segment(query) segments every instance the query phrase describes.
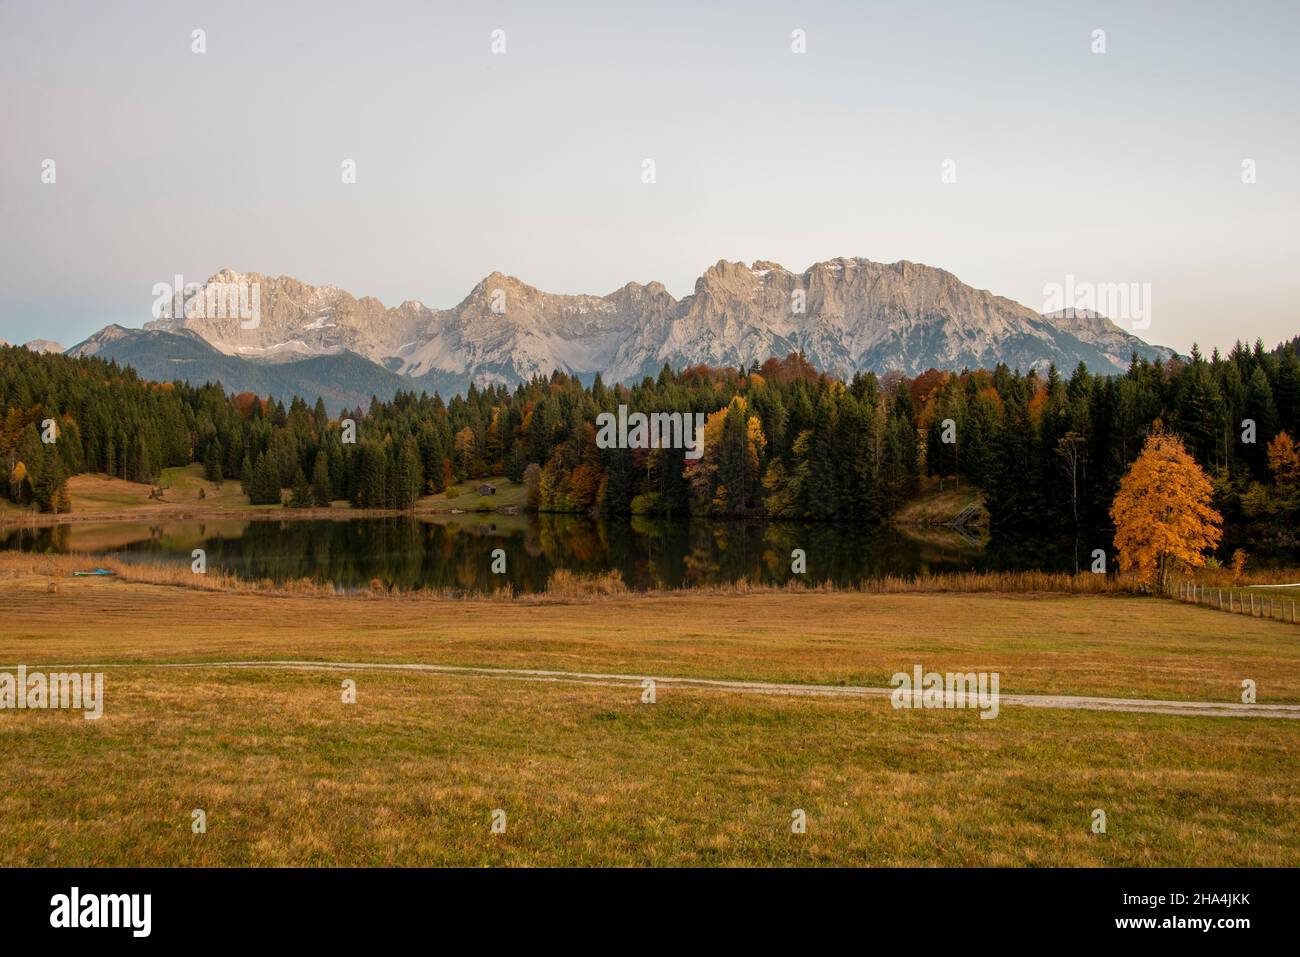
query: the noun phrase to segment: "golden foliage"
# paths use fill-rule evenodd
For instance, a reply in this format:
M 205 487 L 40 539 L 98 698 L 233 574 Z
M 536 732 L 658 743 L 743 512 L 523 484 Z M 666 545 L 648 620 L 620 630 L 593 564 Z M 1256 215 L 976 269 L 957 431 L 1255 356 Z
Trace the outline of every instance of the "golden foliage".
M 1280 432 L 1267 447 L 1267 453 L 1270 470 L 1278 484 L 1287 485 L 1300 484 L 1300 450 L 1287 432 Z
M 581 464 L 570 473 L 567 484 L 567 493 L 572 505 L 580 509 L 585 510 L 595 505 L 597 501 L 602 474 L 599 468 L 588 464 Z
M 1205 563 L 1204 553 L 1220 543 L 1222 516 L 1211 506 L 1212 488 L 1209 478 L 1186 451 L 1179 437 L 1156 428 L 1147 439 L 1142 452 L 1125 475 L 1109 512 L 1116 525 L 1115 545 L 1118 550 L 1121 570 L 1132 572 L 1140 584 L 1153 584 L 1178 566 L 1199 567 Z
M 1242 548 L 1237 548 L 1233 553 L 1231 559 L 1231 566 L 1234 584 L 1240 584 L 1243 576 L 1248 557 L 1246 552 Z

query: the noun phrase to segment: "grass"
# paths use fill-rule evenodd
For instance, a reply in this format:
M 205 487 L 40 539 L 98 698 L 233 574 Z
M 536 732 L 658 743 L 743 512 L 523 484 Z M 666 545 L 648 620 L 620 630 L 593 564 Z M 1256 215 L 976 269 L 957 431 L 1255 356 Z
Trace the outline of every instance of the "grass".
M 1280 722 L 1010 710 L 991 723 L 966 712 L 895 712 L 888 704 L 769 699 L 682 690 L 642 705 L 633 690 L 359 673 L 357 703 L 341 703 L 339 674 L 186 671 L 108 674 L 106 716 L 95 723 L 59 712 L 0 717 L 0 755 L 8 774 L 0 805 L 0 865 L 1192 865 L 1285 866 L 1300 862 L 1300 762 L 1293 729 Z M 790 833 L 794 809 L 807 812 L 807 834 Z M 1091 813 L 1107 812 L 1107 834 L 1090 833 Z M 205 810 L 207 833 L 191 833 L 192 810 Z M 490 833 L 492 812 L 506 811 L 506 833 Z
M 0 571 L 67 577 L 92 565 L 112 570 L 123 580 L 212 591 L 253 592 L 276 595 L 295 594 L 337 595 L 339 591 L 330 583 L 306 578 L 288 581 L 254 580 L 210 568 L 204 576 L 195 576 L 184 563 L 128 562 L 96 551 L 153 538 L 154 526 L 113 523 L 82 528 L 69 527 L 66 553 L 0 553 Z M 782 584 L 755 583 L 745 578 L 647 594 L 672 594 L 686 590 L 696 595 L 783 594 L 842 591 L 876 594 L 954 593 L 1135 595 L 1139 593 L 1129 579 L 1097 575 L 1030 571 L 1022 572 L 964 572 L 882 577 L 843 587 L 827 581 L 809 585 L 796 578 Z M 561 568 L 551 575 L 545 596 L 576 597 L 621 593 L 627 589 L 618 570 L 594 576 L 580 576 Z M 239 536 L 248 523 L 211 520 L 167 523 L 169 548 L 202 544 L 204 535 Z M 469 512 L 462 515 L 421 514 L 420 519 L 472 528 L 508 528 L 525 519 L 497 513 Z M 486 593 L 453 588 L 402 590 L 372 587 L 371 591 L 384 591 L 388 596 L 410 599 L 477 597 Z M 503 588 L 489 592 L 494 599 L 533 597 Z
M 353 510 L 348 502 L 339 500 L 324 508 L 294 509 L 273 505 L 251 505 L 236 479 L 217 484 L 203 478 L 201 464 L 163 469 L 157 485 L 131 482 L 101 474 L 79 474 L 69 479 L 68 488 L 73 512 L 59 515 L 46 515 L 0 500 L 0 521 L 28 524 L 54 524 L 62 522 L 155 520 L 170 517 L 234 517 L 292 519 L 390 514 L 385 510 Z M 523 508 L 526 498 L 524 486 L 500 476 L 460 483 L 451 497 L 446 492 L 422 497 L 415 508 L 416 513 L 445 513 L 453 511 L 498 511 Z M 479 495 L 476 488 L 485 482 L 497 486 L 495 495 Z M 151 491 L 159 487 L 164 489 L 162 500 L 150 498 Z
M 1189 602 L 1219 611 L 1256 616 L 1293 624 L 1300 623 L 1300 589 L 1292 587 L 1242 586 L 1210 586 L 1197 584 L 1194 588 L 1178 589 L 1173 594 L 1177 600 Z
M 1199 700 L 1237 700 L 1243 677 L 1257 681 L 1260 701 L 1300 703 L 1300 644 L 1290 624 L 1223 614 L 1165 599 L 1119 596 L 757 591 L 753 593 L 699 592 L 501 598 L 443 599 L 433 596 L 336 596 L 207 591 L 107 579 L 55 577 L 59 593 L 47 592 L 50 577 L 37 569 L 45 558 L 0 556 L 0 661 L 196 661 L 232 658 L 306 658 L 341 661 L 419 661 L 452 664 L 883 686 L 894 673 L 920 662 L 929 670 L 999 671 L 1003 693 L 1071 694 Z M 160 629 L 158 610 L 184 625 Z
M 112 512 L 139 508 L 160 510 L 179 507 L 220 509 L 235 508 L 254 508 L 243 493 L 237 480 L 227 480 L 220 485 L 204 480 L 200 464 L 164 469 L 156 486 L 144 483 L 136 483 L 97 474 L 82 474 L 69 478 L 69 491 L 74 513 L 91 512 Z M 151 500 L 148 495 L 156 487 L 164 488 L 163 501 Z M 198 497 L 201 489 L 204 497 Z
M 626 593 L 627 589 L 620 573 L 615 570 L 609 571 L 602 575 L 588 576 L 577 575 L 565 569 L 556 569 L 548 580 L 546 593 L 548 597 L 578 598 L 592 596 L 601 596 L 620 595 Z
M 965 508 L 972 504 L 980 506 L 978 513 L 966 524 L 972 528 L 988 525 L 988 515 L 984 507 L 984 495 L 979 489 L 968 484 L 955 489 L 953 478 L 944 479 L 942 490 L 939 477 L 923 477 L 919 493 L 903 505 L 893 518 L 894 524 L 927 526 L 949 524 Z
M 331 582 L 305 578 L 294 580 L 251 579 L 210 567 L 204 575 L 195 575 L 185 563 L 127 561 L 95 551 L 153 538 L 155 527 L 116 523 L 68 528 L 67 552 L 0 552 L 0 573 L 41 575 L 63 579 L 93 567 L 111 570 L 121 579 L 135 583 L 160 584 L 205 591 L 334 597 L 341 593 Z M 1088 574 L 1029 572 L 965 572 L 905 576 L 887 576 L 844 587 L 826 581 L 809 585 L 795 578 L 783 584 L 756 583 L 747 579 L 675 589 L 641 592 L 648 595 L 733 596 L 841 592 L 875 594 L 1041 594 L 1138 595 L 1127 579 Z M 515 592 L 507 585 L 487 591 L 451 587 L 402 589 L 373 580 L 369 590 L 388 598 L 416 601 L 467 597 L 528 601 L 550 598 L 584 598 L 619 594 L 629 591 L 617 569 L 596 575 L 579 575 L 565 569 L 555 570 L 541 593 Z M 167 523 L 167 547 L 179 550 L 202 544 L 206 536 L 239 536 L 248 522 L 217 520 Z M 508 528 L 523 517 L 470 511 L 461 515 L 423 514 L 420 519 L 475 528 Z
M 423 497 L 420 501 L 420 508 L 478 510 L 523 509 L 526 503 L 526 491 L 523 483 L 514 483 L 502 475 L 487 478 L 471 479 L 453 486 L 447 491 Z M 480 495 L 477 490 L 482 483 L 495 486 L 496 494 Z
M 635 688 L 524 682 L 495 678 L 358 671 L 356 704 L 342 704 L 339 672 L 198 669 L 108 669 L 104 718 L 90 722 L 71 712 L 1 712 L 0 865 L 681 864 L 1293 866 L 1300 862 L 1300 753 L 1295 722 L 1044 710 L 1006 705 L 993 722 L 960 711 L 894 711 L 886 700 L 801 699 L 671 688 L 648 706 Z M 1300 646 L 1290 625 L 1218 614 L 1168 600 L 1111 595 L 809 592 L 637 595 L 561 582 L 581 597 L 507 601 L 273 596 L 95 579 L 55 580 L 13 561 L 0 566 L 0 669 L 58 663 L 192 661 L 261 658 L 442 663 L 565 670 L 875 685 L 919 662 L 929 670 L 1000 671 L 1003 691 L 1236 701 L 1243 676 L 1258 682 L 1260 702 L 1300 702 Z M 807 812 L 807 834 L 790 833 L 792 810 Z M 189 830 L 195 807 L 207 813 L 207 834 Z M 1095 808 L 1107 812 L 1107 834 L 1089 830 Z M 505 835 L 489 830 L 496 807 L 508 814 Z

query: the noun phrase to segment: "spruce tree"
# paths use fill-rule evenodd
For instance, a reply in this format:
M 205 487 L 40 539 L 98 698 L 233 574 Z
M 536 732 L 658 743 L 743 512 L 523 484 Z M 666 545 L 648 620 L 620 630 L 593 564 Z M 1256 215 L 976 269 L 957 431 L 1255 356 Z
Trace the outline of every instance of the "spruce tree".
M 300 466 L 293 479 L 290 507 L 299 509 L 312 507 L 313 502 L 312 490 Z
M 333 493 L 329 470 L 327 454 L 323 449 L 316 453 L 310 490 L 313 503 L 318 507 L 327 507 L 331 504 Z

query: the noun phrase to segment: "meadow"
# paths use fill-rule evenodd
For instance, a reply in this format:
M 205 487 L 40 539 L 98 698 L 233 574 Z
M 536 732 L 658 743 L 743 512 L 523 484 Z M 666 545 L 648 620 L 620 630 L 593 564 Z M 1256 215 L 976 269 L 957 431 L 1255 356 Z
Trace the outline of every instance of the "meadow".
M 201 464 L 163 468 L 157 484 L 134 482 L 95 473 L 76 474 L 67 481 L 71 513 L 44 513 L 0 499 L 0 525 L 38 526 L 88 522 L 158 521 L 173 518 L 216 518 L 227 517 L 257 520 L 285 520 L 319 518 L 353 518 L 366 515 L 415 514 L 515 510 L 524 507 L 524 487 L 501 476 L 470 480 L 452 485 L 446 491 L 422 496 L 411 510 L 354 508 L 347 500 L 337 500 L 326 507 L 296 508 L 273 505 L 252 505 L 236 479 L 215 483 L 204 478 Z M 495 494 L 480 495 L 477 487 L 484 482 L 496 486 Z M 161 499 L 152 495 L 161 488 Z
M 673 687 L 645 704 L 637 687 L 480 675 L 302 668 L 156 667 L 161 663 L 290 659 L 326 662 L 421 662 L 485 667 L 878 686 L 917 663 L 934 670 L 998 671 L 1003 692 L 1213 701 L 1238 701 L 1243 677 L 1257 682 L 1260 702 L 1300 702 L 1300 644 L 1287 624 L 1227 615 L 1165 599 L 1118 595 L 808 592 L 552 595 L 521 598 L 352 597 L 219 591 L 109 579 L 57 579 L 13 556 L 0 566 L 0 667 L 109 663 L 104 713 L 97 722 L 69 712 L 0 712 L 0 759 L 9 777 L 0 799 L 0 864 L 181 865 L 527 864 L 532 865 L 1294 865 L 1300 862 L 1300 722 L 1268 718 L 1187 717 L 1004 706 L 991 722 L 972 711 L 894 710 L 887 699 L 848 700 Z M 356 681 L 356 703 L 342 702 L 342 679 Z M 206 813 L 206 834 L 190 829 L 195 809 Z M 806 833 L 791 833 L 793 812 L 806 814 Z M 1106 833 L 1091 830 L 1095 810 L 1106 812 Z M 505 833 L 491 830 L 496 810 L 505 812 Z

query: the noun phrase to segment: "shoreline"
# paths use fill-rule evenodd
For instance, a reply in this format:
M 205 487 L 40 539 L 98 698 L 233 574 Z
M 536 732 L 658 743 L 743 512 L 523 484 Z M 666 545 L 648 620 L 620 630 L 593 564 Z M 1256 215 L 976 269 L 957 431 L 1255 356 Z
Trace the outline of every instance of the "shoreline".
M 206 521 L 229 520 L 265 521 L 339 520 L 409 517 L 476 515 L 556 515 L 589 517 L 587 512 L 531 512 L 514 505 L 485 508 L 425 507 L 402 509 L 316 507 L 297 509 L 286 506 L 250 506 L 239 508 L 172 506 L 114 510 L 51 513 L 0 511 L 0 531 L 12 528 L 40 528 L 71 524 L 124 524 L 163 521 Z M 988 533 L 983 524 L 959 525 L 949 522 L 910 520 L 894 520 L 879 526 L 919 530 L 937 530 L 957 534 L 963 532 L 977 536 Z M 706 516 L 707 520 L 761 521 L 824 524 L 852 524 L 803 519 L 772 519 L 760 516 Z M 630 517 L 660 518 L 664 516 L 634 514 Z
M 0 583 L 27 576 L 45 583 L 47 591 L 76 590 L 95 580 L 75 578 L 73 572 L 86 569 L 87 559 L 114 573 L 107 581 L 130 585 L 158 585 L 202 592 L 275 597 L 308 597 L 334 601 L 362 600 L 431 601 L 551 602 L 635 600 L 650 597 L 691 596 L 735 596 L 827 594 L 1000 594 L 1006 596 L 1060 595 L 1135 596 L 1140 593 L 1130 582 L 1115 578 L 1081 574 L 1034 572 L 1000 573 L 973 572 L 907 576 L 887 576 L 850 585 L 792 580 L 784 583 L 764 583 L 742 579 L 731 582 L 675 588 L 640 590 L 627 587 L 617 571 L 585 576 L 557 568 L 544 590 L 516 590 L 507 583 L 493 590 L 481 590 L 452 587 L 397 588 L 374 579 L 366 585 L 343 587 L 309 578 L 280 580 L 245 578 L 213 568 L 202 574 L 191 573 L 188 563 L 125 562 L 115 556 L 81 552 L 43 553 L 0 550 Z
M 296 509 L 283 506 L 253 506 L 245 508 L 194 508 L 179 506 L 175 508 L 159 508 L 51 513 L 29 513 L 17 515 L 11 512 L 0 513 L 0 530 L 11 528 L 37 528 L 71 524 L 101 523 L 106 524 L 120 524 L 160 521 L 208 521 L 241 519 L 251 521 L 336 520 L 476 514 L 519 515 L 525 512 L 513 506 L 468 509 L 444 508 L 388 509 L 364 508 L 313 508 Z

